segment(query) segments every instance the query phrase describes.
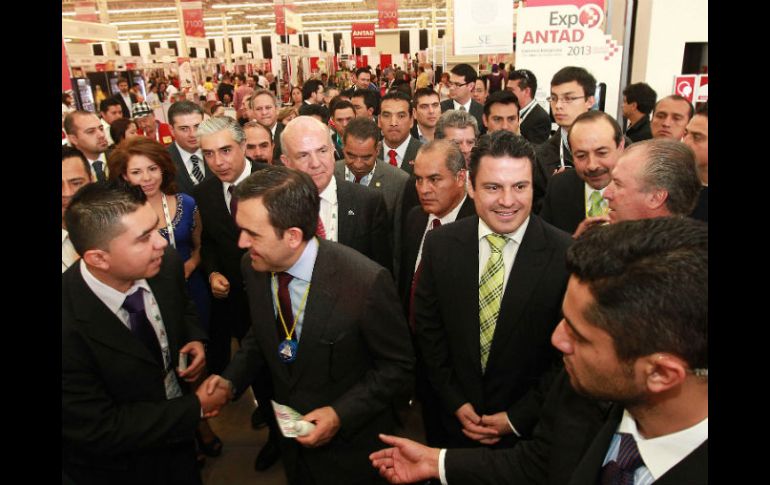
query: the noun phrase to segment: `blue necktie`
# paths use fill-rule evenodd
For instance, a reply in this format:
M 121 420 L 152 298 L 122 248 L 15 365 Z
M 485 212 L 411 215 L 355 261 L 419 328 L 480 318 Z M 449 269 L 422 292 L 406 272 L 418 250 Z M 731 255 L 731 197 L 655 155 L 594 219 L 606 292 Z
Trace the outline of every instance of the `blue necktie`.
M 132 294 L 127 296 L 122 306 L 129 314 L 129 319 L 131 331 L 148 349 L 162 367 L 164 367 L 164 363 L 161 348 L 156 334 L 151 324 L 146 315 L 143 294 L 144 290 L 140 288 Z

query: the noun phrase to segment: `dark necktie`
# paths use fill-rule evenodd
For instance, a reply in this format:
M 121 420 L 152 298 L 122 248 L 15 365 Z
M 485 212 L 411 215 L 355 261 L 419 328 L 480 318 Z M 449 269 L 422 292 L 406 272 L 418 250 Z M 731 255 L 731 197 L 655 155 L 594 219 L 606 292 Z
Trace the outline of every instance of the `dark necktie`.
M 235 190 L 236 186 L 232 184 L 228 187 L 228 191 L 230 195 L 230 202 L 229 206 L 232 217 L 235 219 L 237 210 L 237 200 L 234 196 L 233 194 Z
M 104 162 L 98 160 L 93 162 L 93 168 L 98 182 L 102 182 L 106 181 L 106 177 L 104 172 L 103 167 Z
M 637 468 L 644 465 L 634 438 L 629 433 L 619 433 L 621 437 L 620 445 L 617 456 L 614 461 L 607 463 L 601 471 L 599 485 L 632 485 L 634 481 L 634 473 Z
M 189 158 L 192 164 L 192 173 L 193 177 L 197 180 L 196 184 L 202 182 L 204 178 L 203 174 L 200 167 L 200 159 L 197 155 L 193 155 Z
M 362 179 L 364 176 L 365 175 L 360 175 L 354 174 L 355 182 L 355 183 L 360 184 Z
M 422 271 L 423 265 L 423 260 L 421 259 L 413 277 L 412 283 L 410 291 L 409 310 L 409 322 L 411 329 L 414 334 L 415 331 L 415 324 L 414 301 L 414 296 L 418 281 Z M 432 224 L 428 230 L 429 231 L 441 226 L 441 221 L 437 218 L 432 221 Z M 427 234 L 425 236 L 427 239 Z
M 396 150 L 390 149 L 388 153 L 389 157 L 389 162 L 392 166 L 397 167 L 398 167 L 397 157 L 397 153 Z
M 143 294 L 144 290 L 140 288 L 132 294 L 126 297 L 122 306 L 129 314 L 129 320 L 131 331 L 147 348 L 160 365 L 164 367 L 161 349 L 157 336 L 151 324 L 146 315 Z
M 277 272 L 278 286 L 278 298 L 282 316 L 288 330 L 291 331 L 294 321 L 291 300 L 289 290 L 289 284 L 292 280 L 293 276 L 285 272 Z M 281 325 L 279 329 L 281 339 L 286 338 L 285 331 Z

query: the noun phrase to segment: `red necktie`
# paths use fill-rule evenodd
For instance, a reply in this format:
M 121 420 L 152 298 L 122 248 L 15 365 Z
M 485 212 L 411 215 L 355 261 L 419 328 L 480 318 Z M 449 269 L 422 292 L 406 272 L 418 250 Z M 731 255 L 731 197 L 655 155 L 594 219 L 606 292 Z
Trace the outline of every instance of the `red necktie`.
M 409 321 L 410 327 L 413 334 L 415 331 L 415 324 L 414 301 L 414 296 L 417 284 L 422 271 L 423 265 L 423 260 L 421 259 L 415 272 L 412 283 L 410 291 L 409 310 Z M 437 218 L 432 221 L 432 226 L 427 230 L 429 231 L 441 226 L 441 221 Z
M 389 157 L 389 163 L 393 166 L 398 168 L 398 164 L 396 156 L 397 156 L 397 152 L 395 150 L 391 149 L 388 153 Z
M 355 183 L 360 184 L 361 181 L 364 176 L 362 175 L 355 175 L 354 173 Z
M 316 235 L 322 239 L 327 239 L 326 235 L 325 228 L 319 214 L 318 220 L 317 229 Z

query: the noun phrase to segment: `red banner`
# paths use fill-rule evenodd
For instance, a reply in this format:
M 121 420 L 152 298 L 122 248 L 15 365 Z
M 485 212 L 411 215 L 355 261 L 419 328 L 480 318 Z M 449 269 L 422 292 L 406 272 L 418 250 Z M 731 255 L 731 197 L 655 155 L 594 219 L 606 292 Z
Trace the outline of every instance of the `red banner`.
M 375 28 L 374 23 L 353 23 L 351 26 L 351 45 L 354 47 L 376 47 L 375 38 Z
M 185 33 L 186 37 L 206 38 L 203 18 L 202 2 L 199 0 L 182 0 L 182 11 Z
M 380 54 L 380 65 L 382 69 L 393 66 L 392 65 L 392 58 L 391 54 Z
M 62 40 L 62 92 L 72 90 L 72 86 L 70 77 L 70 72 L 67 57 L 66 51 L 63 39 Z
M 294 12 L 294 5 L 287 2 L 285 6 L 282 1 L 282 4 L 275 3 L 274 6 L 276 29 L 275 33 L 282 36 L 292 34 L 296 34 L 297 32 L 295 29 L 286 27 L 286 18 L 285 14 L 284 9 L 288 9 Z M 277 2 L 280 0 L 274 0 Z
M 397 0 L 377 0 L 379 22 L 378 26 L 381 30 L 386 28 L 391 29 L 398 28 L 398 4 Z
M 363 67 L 367 67 L 368 65 L 368 56 L 366 55 L 362 55 L 358 56 L 354 56 L 355 58 L 356 64 L 356 68 Z
M 77 1 L 74 8 L 75 14 L 75 20 L 79 21 L 90 22 L 99 22 L 99 18 L 96 11 L 96 1 Z

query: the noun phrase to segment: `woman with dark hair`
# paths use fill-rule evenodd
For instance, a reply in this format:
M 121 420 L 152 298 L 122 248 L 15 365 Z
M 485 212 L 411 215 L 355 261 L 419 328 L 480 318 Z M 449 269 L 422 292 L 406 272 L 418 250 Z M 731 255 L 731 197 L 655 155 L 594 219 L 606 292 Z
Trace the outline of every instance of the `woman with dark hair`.
M 114 143 L 112 147 L 116 146 L 125 139 L 130 139 L 139 136 L 137 133 L 138 128 L 135 122 L 131 119 L 120 118 L 113 121 L 110 127 L 110 135 Z
M 295 108 L 299 109 L 303 103 L 302 94 L 302 90 L 301 86 L 295 86 L 291 88 L 290 100 L 291 106 L 295 107 Z
M 122 180 L 133 186 L 140 186 L 159 218 L 159 231 L 178 252 L 184 263 L 184 275 L 187 282 L 187 289 L 196 307 L 201 327 L 208 333 L 209 327 L 210 300 L 207 286 L 199 267 L 202 226 L 198 209 L 194 199 L 189 195 L 176 192 L 175 182 L 176 168 L 169 153 L 163 145 L 153 140 L 140 136 L 122 141 L 108 156 L 109 180 Z M 198 430 L 198 443 L 202 452 L 209 456 L 218 456 L 221 452 L 222 444 L 220 439 L 215 435 L 206 421 L 201 421 Z

